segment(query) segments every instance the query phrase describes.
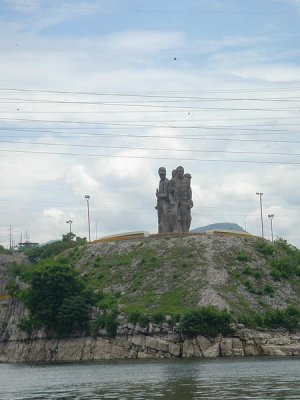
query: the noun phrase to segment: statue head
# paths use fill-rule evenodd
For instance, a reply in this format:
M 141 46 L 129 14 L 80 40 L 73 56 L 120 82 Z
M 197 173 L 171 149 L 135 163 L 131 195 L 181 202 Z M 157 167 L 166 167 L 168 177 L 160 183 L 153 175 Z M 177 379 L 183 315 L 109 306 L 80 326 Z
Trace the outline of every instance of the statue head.
M 177 175 L 177 170 L 175 169 L 173 170 L 172 171 L 172 178 L 175 179 L 176 179 Z
M 176 168 L 178 178 L 179 178 L 181 179 L 184 175 L 184 168 L 182 166 L 178 166 L 177 169 Z
M 192 177 L 191 174 L 187 173 L 185 173 L 184 176 L 186 178 L 190 180 L 191 180 Z
M 166 169 L 165 167 L 161 167 L 158 169 L 158 173 L 161 179 L 164 180 L 166 177 Z

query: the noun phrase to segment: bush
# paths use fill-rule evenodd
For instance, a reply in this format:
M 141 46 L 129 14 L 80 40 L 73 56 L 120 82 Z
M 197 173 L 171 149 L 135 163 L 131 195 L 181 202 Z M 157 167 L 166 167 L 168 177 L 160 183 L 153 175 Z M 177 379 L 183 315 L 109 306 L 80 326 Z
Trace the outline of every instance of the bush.
M 37 262 L 41 260 L 45 260 L 52 257 L 56 256 L 66 250 L 71 248 L 75 248 L 82 245 L 86 244 L 86 239 L 77 237 L 75 241 L 71 240 L 61 240 L 57 241 L 38 247 L 33 248 L 25 252 L 31 262 Z
M 165 317 L 164 315 L 160 313 L 156 313 L 151 316 L 151 321 L 155 323 L 156 324 L 160 324 L 164 322 L 165 321 Z
M 3 247 L 5 246 L 1 245 L 0 246 L 0 254 L 11 254 L 14 252 L 11 250 L 9 250 Z
M 57 317 L 57 329 L 58 333 L 63 335 L 67 335 L 73 332 L 77 332 L 84 331 L 88 328 L 89 323 L 89 319 L 90 305 L 86 303 L 86 298 L 81 295 L 74 295 L 76 296 L 71 296 L 65 299 L 61 305 L 58 310 Z
M 283 310 L 278 310 L 280 309 L 266 311 L 266 312 L 262 314 L 255 312 L 239 317 L 239 322 L 250 328 L 270 328 L 268 329 L 285 328 L 290 331 L 294 331 L 300 329 L 300 308 L 296 306 L 290 306 Z
M 280 257 L 278 257 L 270 262 L 271 268 L 272 268 L 271 272 L 271 276 L 275 279 L 278 280 L 282 278 L 287 279 L 292 276 L 297 275 L 295 276 L 300 276 L 300 264 L 298 254 L 290 254 Z
M 139 312 L 140 311 L 136 311 L 129 314 L 128 315 L 128 322 L 129 322 L 136 325 L 137 324 L 138 324 L 142 327 L 146 327 L 149 323 L 150 322 L 150 318 L 146 315 Z
M 148 316 L 146 315 L 144 315 L 142 314 L 139 319 L 138 322 L 139 325 L 144 328 L 149 324 L 150 320 Z
M 256 244 L 256 249 L 258 252 L 266 257 L 273 255 L 273 254 L 275 250 L 273 245 L 264 240 L 259 240 Z
M 140 312 L 136 311 L 133 312 L 129 314 L 128 315 L 128 322 L 133 324 L 137 324 L 142 314 Z
M 30 287 L 20 292 L 19 297 L 29 309 L 31 318 L 36 324 L 44 327 L 48 330 L 53 330 L 61 334 L 68 334 L 80 330 L 84 330 L 87 326 L 87 321 L 89 316 L 90 306 L 95 302 L 94 297 L 92 292 L 86 289 L 77 272 L 71 267 L 67 265 L 46 264 L 35 267 L 26 273 L 26 279 Z
M 96 337 L 98 335 L 99 329 L 105 329 L 108 337 L 114 337 L 116 336 L 118 323 L 117 322 L 117 316 L 118 314 L 116 310 L 105 310 L 102 315 L 96 318 L 96 320 L 92 323 L 91 330 L 92 335 Z
M 249 256 L 245 253 L 243 251 L 239 251 L 236 256 L 236 259 L 239 261 L 244 262 L 249 261 Z
M 254 287 L 253 286 L 252 282 L 251 282 L 247 280 L 247 281 L 244 282 L 244 287 L 251 293 L 256 294 L 256 291 Z
M 265 294 L 270 296 L 273 297 L 275 292 L 273 286 L 270 284 L 266 284 L 264 287 L 263 291 L 264 293 Z
M 17 282 L 13 281 L 10 281 L 6 286 L 6 288 L 5 288 L 10 296 L 13 297 L 17 297 L 20 291 L 20 286 Z
M 225 334 L 229 333 L 230 329 L 229 325 L 232 321 L 232 317 L 230 313 L 226 310 L 219 310 L 212 306 L 207 306 L 209 307 L 204 307 L 196 311 L 191 312 L 184 315 L 180 324 L 180 331 L 184 334 L 191 336 L 203 335 L 208 336 L 215 336 L 220 333 Z
M 247 327 L 250 328 L 254 328 L 263 327 L 265 326 L 264 321 L 263 314 L 255 312 L 252 312 L 246 315 L 240 316 L 239 315 L 238 321 L 243 324 Z
M 295 306 L 290 306 L 285 310 L 279 310 L 279 309 L 266 312 L 264 318 L 265 323 L 266 327 L 273 328 L 285 328 L 290 331 L 294 331 L 300 328 L 300 309 Z
M 251 269 L 249 266 L 246 266 L 242 271 L 243 274 L 247 275 L 252 276 L 256 279 L 260 279 L 262 275 L 262 273 L 258 270 Z

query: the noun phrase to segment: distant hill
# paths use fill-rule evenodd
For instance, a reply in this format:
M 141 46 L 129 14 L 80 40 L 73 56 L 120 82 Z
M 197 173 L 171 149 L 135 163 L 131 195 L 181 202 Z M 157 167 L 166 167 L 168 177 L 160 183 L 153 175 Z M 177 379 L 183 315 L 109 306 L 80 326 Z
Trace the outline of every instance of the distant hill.
M 223 223 L 217 223 L 208 225 L 203 227 L 199 227 L 192 230 L 191 231 L 191 232 L 195 232 L 197 233 L 215 230 L 229 230 L 242 232 L 246 232 L 244 229 L 237 224 L 235 223 L 225 222 Z

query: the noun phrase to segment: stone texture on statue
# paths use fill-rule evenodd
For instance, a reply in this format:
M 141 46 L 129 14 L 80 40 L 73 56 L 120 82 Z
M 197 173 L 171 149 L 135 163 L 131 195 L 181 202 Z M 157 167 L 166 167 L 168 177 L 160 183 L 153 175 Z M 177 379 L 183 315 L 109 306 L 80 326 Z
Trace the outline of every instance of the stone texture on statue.
M 175 199 L 175 181 L 177 177 L 177 170 L 175 169 L 176 170 L 172 170 L 172 178 L 169 182 L 169 193 L 170 211 L 170 232 L 175 233 L 179 232 L 178 210 L 177 203 Z
M 192 219 L 191 214 L 191 208 L 193 208 L 192 193 L 191 184 L 191 180 L 192 176 L 188 173 L 185 173 L 184 176 L 185 178 L 189 179 L 190 185 L 190 206 L 188 208 L 188 218 L 187 223 L 188 231 L 189 231 L 191 224 Z
M 168 197 L 168 193 L 169 181 L 166 177 L 166 170 L 164 167 L 160 167 L 158 171 L 160 178 L 159 187 L 156 191 L 157 203 L 156 207 L 158 214 L 158 232 L 163 233 L 170 232 L 170 222 L 169 224 L 170 218 L 170 205 Z
M 167 232 L 171 233 L 184 232 L 188 232 L 191 224 L 191 209 L 193 206 L 191 184 L 191 174 L 184 174 L 184 168 L 180 165 L 177 169 L 172 171 L 172 179 L 169 181 L 166 177 L 166 170 L 164 167 L 160 167 L 158 171 L 160 177 L 159 188 L 156 192 L 157 202 L 156 208 L 158 212 L 158 232 L 161 233 Z

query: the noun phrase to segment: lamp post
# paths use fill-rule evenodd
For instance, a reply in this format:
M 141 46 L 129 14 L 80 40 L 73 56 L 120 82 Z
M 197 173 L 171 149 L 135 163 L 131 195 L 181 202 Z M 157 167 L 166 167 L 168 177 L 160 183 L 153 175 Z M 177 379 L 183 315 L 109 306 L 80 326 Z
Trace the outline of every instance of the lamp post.
M 271 234 L 272 242 L 274 241 L 273 236 L 273 224 L 274 214 L 269 214 L 268 217 L 270 219 L 271 229 Z
M 91 242 L 91 236 L 90 221 L 90 212 L 89 203 L 90 197 L 89 195 L 85 195 L 85 198 L 87 202 L 87 210 L 88 224 L 89 238 L 89 242 Z
M 262 199 L 263 193 L 261 192 L 257 192 L 256 195 L 258 195 L 260 200 L 260 206 L 261 222 L 261 235 L 263 239 L 264 237 L 264 231 L 263 220 L 263 216 Z
M 66 221 L 67 224 L 69 224 L 69 232 L 71 235 L 72 231 L 72 225 L 73 221 L 71 220 Z

